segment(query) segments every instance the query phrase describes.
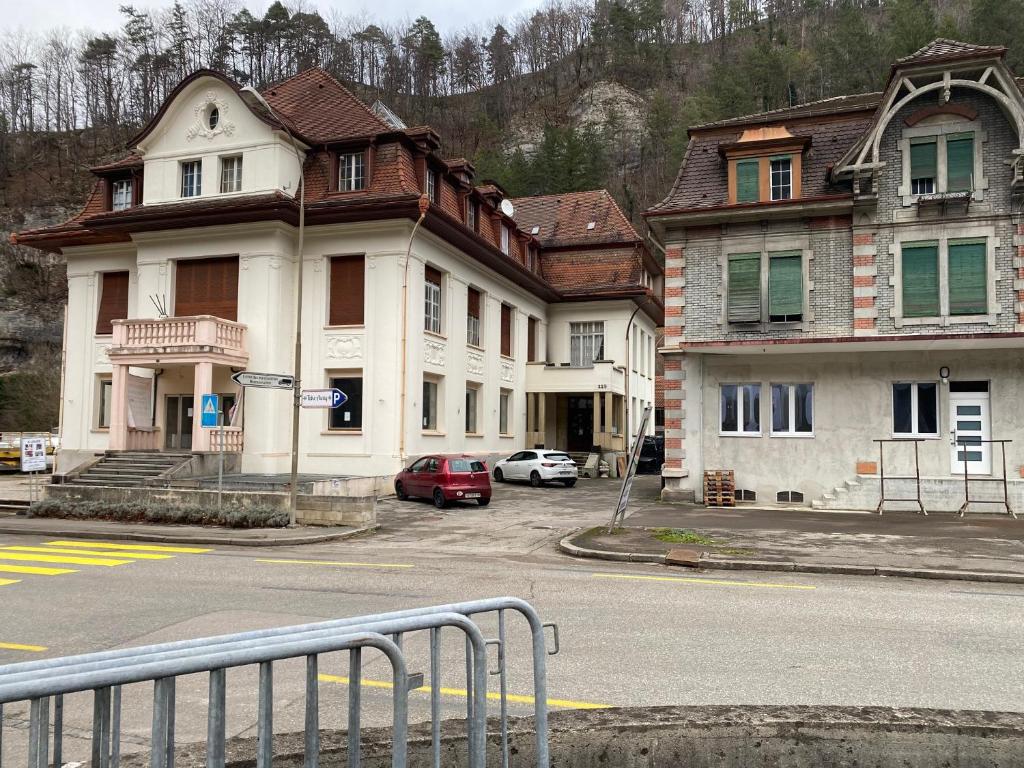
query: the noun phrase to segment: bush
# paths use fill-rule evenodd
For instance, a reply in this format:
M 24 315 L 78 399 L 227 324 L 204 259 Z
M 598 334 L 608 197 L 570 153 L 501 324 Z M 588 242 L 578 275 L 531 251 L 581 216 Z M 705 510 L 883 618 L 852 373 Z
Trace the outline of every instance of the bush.
M 134 522 L 215 526 L 238 528 L 286 527 L 289 520 L 287 511 L 264 505 L 250 507 L 226 506 L 220 509 L 193 506 L 175 507 L 169 505 L 136 502 L 116 503 L 97 501 L 76 501 L 52 499 L 34 503 L 27 512 L 27 517 L 105 520 L 121 522 Z

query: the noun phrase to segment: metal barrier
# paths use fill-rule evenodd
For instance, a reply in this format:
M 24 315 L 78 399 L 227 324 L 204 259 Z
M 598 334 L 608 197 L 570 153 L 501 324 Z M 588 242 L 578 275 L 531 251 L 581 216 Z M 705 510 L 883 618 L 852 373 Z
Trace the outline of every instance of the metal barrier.
M 963 454 L 963 474 L 965 499 L 958 512 L 959 516 L 963 519 L 971 504 L 1001 504 L 1013 519 L 1018 519 L 1010 504 L 1009 498 L 1006 459 L 1006 444 L 1014 441 L 1005 439 L 997 440 L 987 440 L 971 437 L 955 438 L 955 444 L 958 454 Z M 970 478 L 968 472 L 970 462 L 967 459 L 967 449 L 973 446 L 980 446 L 986 444 L 1000 444 L 1002 460 L 1002 476 L 997 478 L 989 477 L 978 477 Z M 1002 482 L 1003 498 L 998 500 L 972 499 L 970 493 L 970 481 L 979 482 Z
M 433 765 L 440 767 L 440 629 L 446 625 L 461 629 L 466 635 L 467 719 L 470 768 L 482 768 L 486 761 L 486 644 L 497 645 L 498 668 L 489 674 L 499 676 L 502 766 L 509 766 L 507 714 L 507 662 L 505 611 L 512 610 L 525 616 L 531 631 L 538 766 L 548 766 L 546 669 L 545 656 L 558 653 L 558 626 L 542 623 L 534 608 L 518 598 L 503 597 L 310 624 L 16 664 L 0 668 L 0 715 L 4 701 L 39 699 L 40 704 L 33 703 L 33 716 L 48 724 L 48 698 L 17 694 L 30 684 L 54 686 L 72 677 L 120 674 L 129 668 L 188 664 L 211 654 L 226 654 L 290 642 L 324 642 L 358 632 L 392 636 L 392 644 L 400 651 L 405 633 L 429 629 Z M 93 756 L 107 753 L 103 744 L 114 742 L 110 760 L 96 768 L 117 768 L 119 743 L 103 735 L 120 722 L 120 685 L 112 684 L 112 696 L 96 698 L 100 727 L 93 727 Z M 348 719 L 349 766 L 358 766 L 361 695 L 361 650 L 357 647 L 350 650 Z M 307 662 L 307 768 L 317 768 L 310 739 L 317 738 L 316 718 L 311 718 L 308 697 L 315 694 L 317 676 L 315 659 Z M 498 639 L 486 641 L 469 616 L 497 613 Z M 55 765 L 60 765 L 59 734 L 63 708 L 62 694 L 57 693 L 54 705 Z M 169 711 L 173 729 L 173 685 L 169 700 L 157 684 L 154 702 L 154 719 L 158 709 Z M 544 628 L 553 628 L 555 645 L 550 652 L 545 648 Z M 30 768 L 44 768 L 37 745 Z M 269 768 L 269 754 L 258 760 L 258 768 Z M 211 673 L 211 713 L 214 709 L 214 678 Z M 153 768 L 171 768 L 171 763 L 153 763 Z M 30 751 L 40 742 L 30 734 Z M 261 719 L 266 704 L 261 693 Z M 216 694 L 222 697 L 222 680 Z M 261 692 L 265 689 L 261 667 Z M 2 746 L 2 720 L 0 716 L 0 739 Z M 207 762 L 210 768 L 223 764 Z M 422 674 L 415 676 L 418 687 Z
M 917 438 L 900 438 L 896 439 L 877 439 L 873 441 L 879 445 L 880 498 L 876 510 L 877 514 L 882 515 L 885 502 L 899 502 L 914 503 L 918 505 L 920 514 L 927 516 L 927 512 L 922 501 L 919 454 L 918 445 L 924 440 Z M 912 443 L 914 448 L 914 475 L 916 495 L 914 498 L 894 497 L 886 497 L 886 488 L 885 459 L 884 446 L 888 443 Z

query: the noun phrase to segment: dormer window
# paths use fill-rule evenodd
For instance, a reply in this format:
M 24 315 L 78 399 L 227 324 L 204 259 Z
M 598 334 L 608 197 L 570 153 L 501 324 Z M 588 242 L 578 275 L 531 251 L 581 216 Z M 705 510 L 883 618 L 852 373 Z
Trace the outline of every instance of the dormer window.
M 438 202 L 438 175 L 436 171 L 428 168 L 426 172 L 426 193 L 430 202 L 437 204 Z
M 353 152 L 339 155 L 339 167 L 338 190 L 342 192 L 358 191 L 366 188 L 365 157 L 365 152 Z
M 506 224 L 502 223 L 500 227 L 500 248 L 503 254 L 509 255 L 510 251 L 510 233 L 509 228 Z
M 478 203 L 471 198 L 467 197 L 466 206 L 466 223 L 468 228 L 475 232 L 478 231 Z
M 201 196 L 202 164 L 198 159 L 193 161 L 185 161 L 181 163 L 181 197 L 185 198 Z
M 121 179 L 113 182 L 112 187 L 111 209 L 114 211 L 119 211 L 127 209 L 132 206 L 133 186 L 131 179 Z
M 975 124 L 959 120 L 934 122 L 945 117 L 941 115 L 904 129 L 899 144 L 902 160 L 901 183 L 898 192 L 905 206 L 943 201 L 951 199 L 965 200 L 970 199 L 981 200 L 989 181 L 985 177 L 983 159 L 977 131 L 970 130 Z
M 739 161 L 736 164 L 736 203 L 743 203 L 758 202 L 760 197 L 759 172 L 760 161 L 756 159 Z
M 773 158 L 770 161 L 771 200 L 787 200 L 793 198 L 792 181 L 792 157 L 786 156 Z
M 912 140 L 910 147 L 911 189 L 912 195 L 932 194 L 936 191 L 937 183 L 937 149 L 936 136 Z
M 812 141 L 809 137 L 795 136 L 783 126 L 766 126 L 746 129 L 738 141 L 719 145 L 718 152 L 728 163 L 728 203 L 733 204 L 747 204 L 775 202 L 801 198 L 801 178 L 803 154 Z

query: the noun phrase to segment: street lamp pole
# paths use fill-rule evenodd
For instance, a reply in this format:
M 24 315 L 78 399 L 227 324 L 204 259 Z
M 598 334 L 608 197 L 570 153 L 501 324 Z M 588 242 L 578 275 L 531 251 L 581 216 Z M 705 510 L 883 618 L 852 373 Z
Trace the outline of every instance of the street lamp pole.
M 251 105 L 256 104 L 274 118 L 287 134 L 294 150 L 299 167 L 299 179 L 297 193 L 299 208 L 296 266 L 296 320 L 293 370 L 294 374 L 293 394 L 291 456 L 289 495 L 289 527 L 296 527 L 297 511 L 297 493 L 300 425 L 302 329 L 303 284 L 304 210 L 304 154 L 300 149 L 297 141 L 285 122 L 277 115 L 263 96 L 254 87 L 246 86 L 240 90 L 241 97 Z

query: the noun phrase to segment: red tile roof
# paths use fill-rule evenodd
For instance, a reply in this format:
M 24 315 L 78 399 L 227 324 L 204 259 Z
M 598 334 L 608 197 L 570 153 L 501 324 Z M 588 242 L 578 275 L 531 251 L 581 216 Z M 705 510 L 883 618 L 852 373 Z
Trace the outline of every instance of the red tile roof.
M 642 287 L 642 262 L 636 247 L 547 252 L 543 253 L 541 261 L 541 274 L 551 285 L 564 294 L 576 294 L 617 288 Z
M 545 248 L 575 245 L 636 242 L 641 238 L 606 189 L 589 191 L 513 199 L 515 221 L 521 229 L 537 238 Z M 592 223 L 594 228 L 587 228 Z
M 894 66 L 900 66 L 908 64 L 929 63 L 938 60 L 943 60 L 995 56 L 1000 57 L 1004 55 L 1007 49 L 1002 46 L 984 46 L 967 43 L 944 38 L 937 38 L 910 55 L 897 59 Z

